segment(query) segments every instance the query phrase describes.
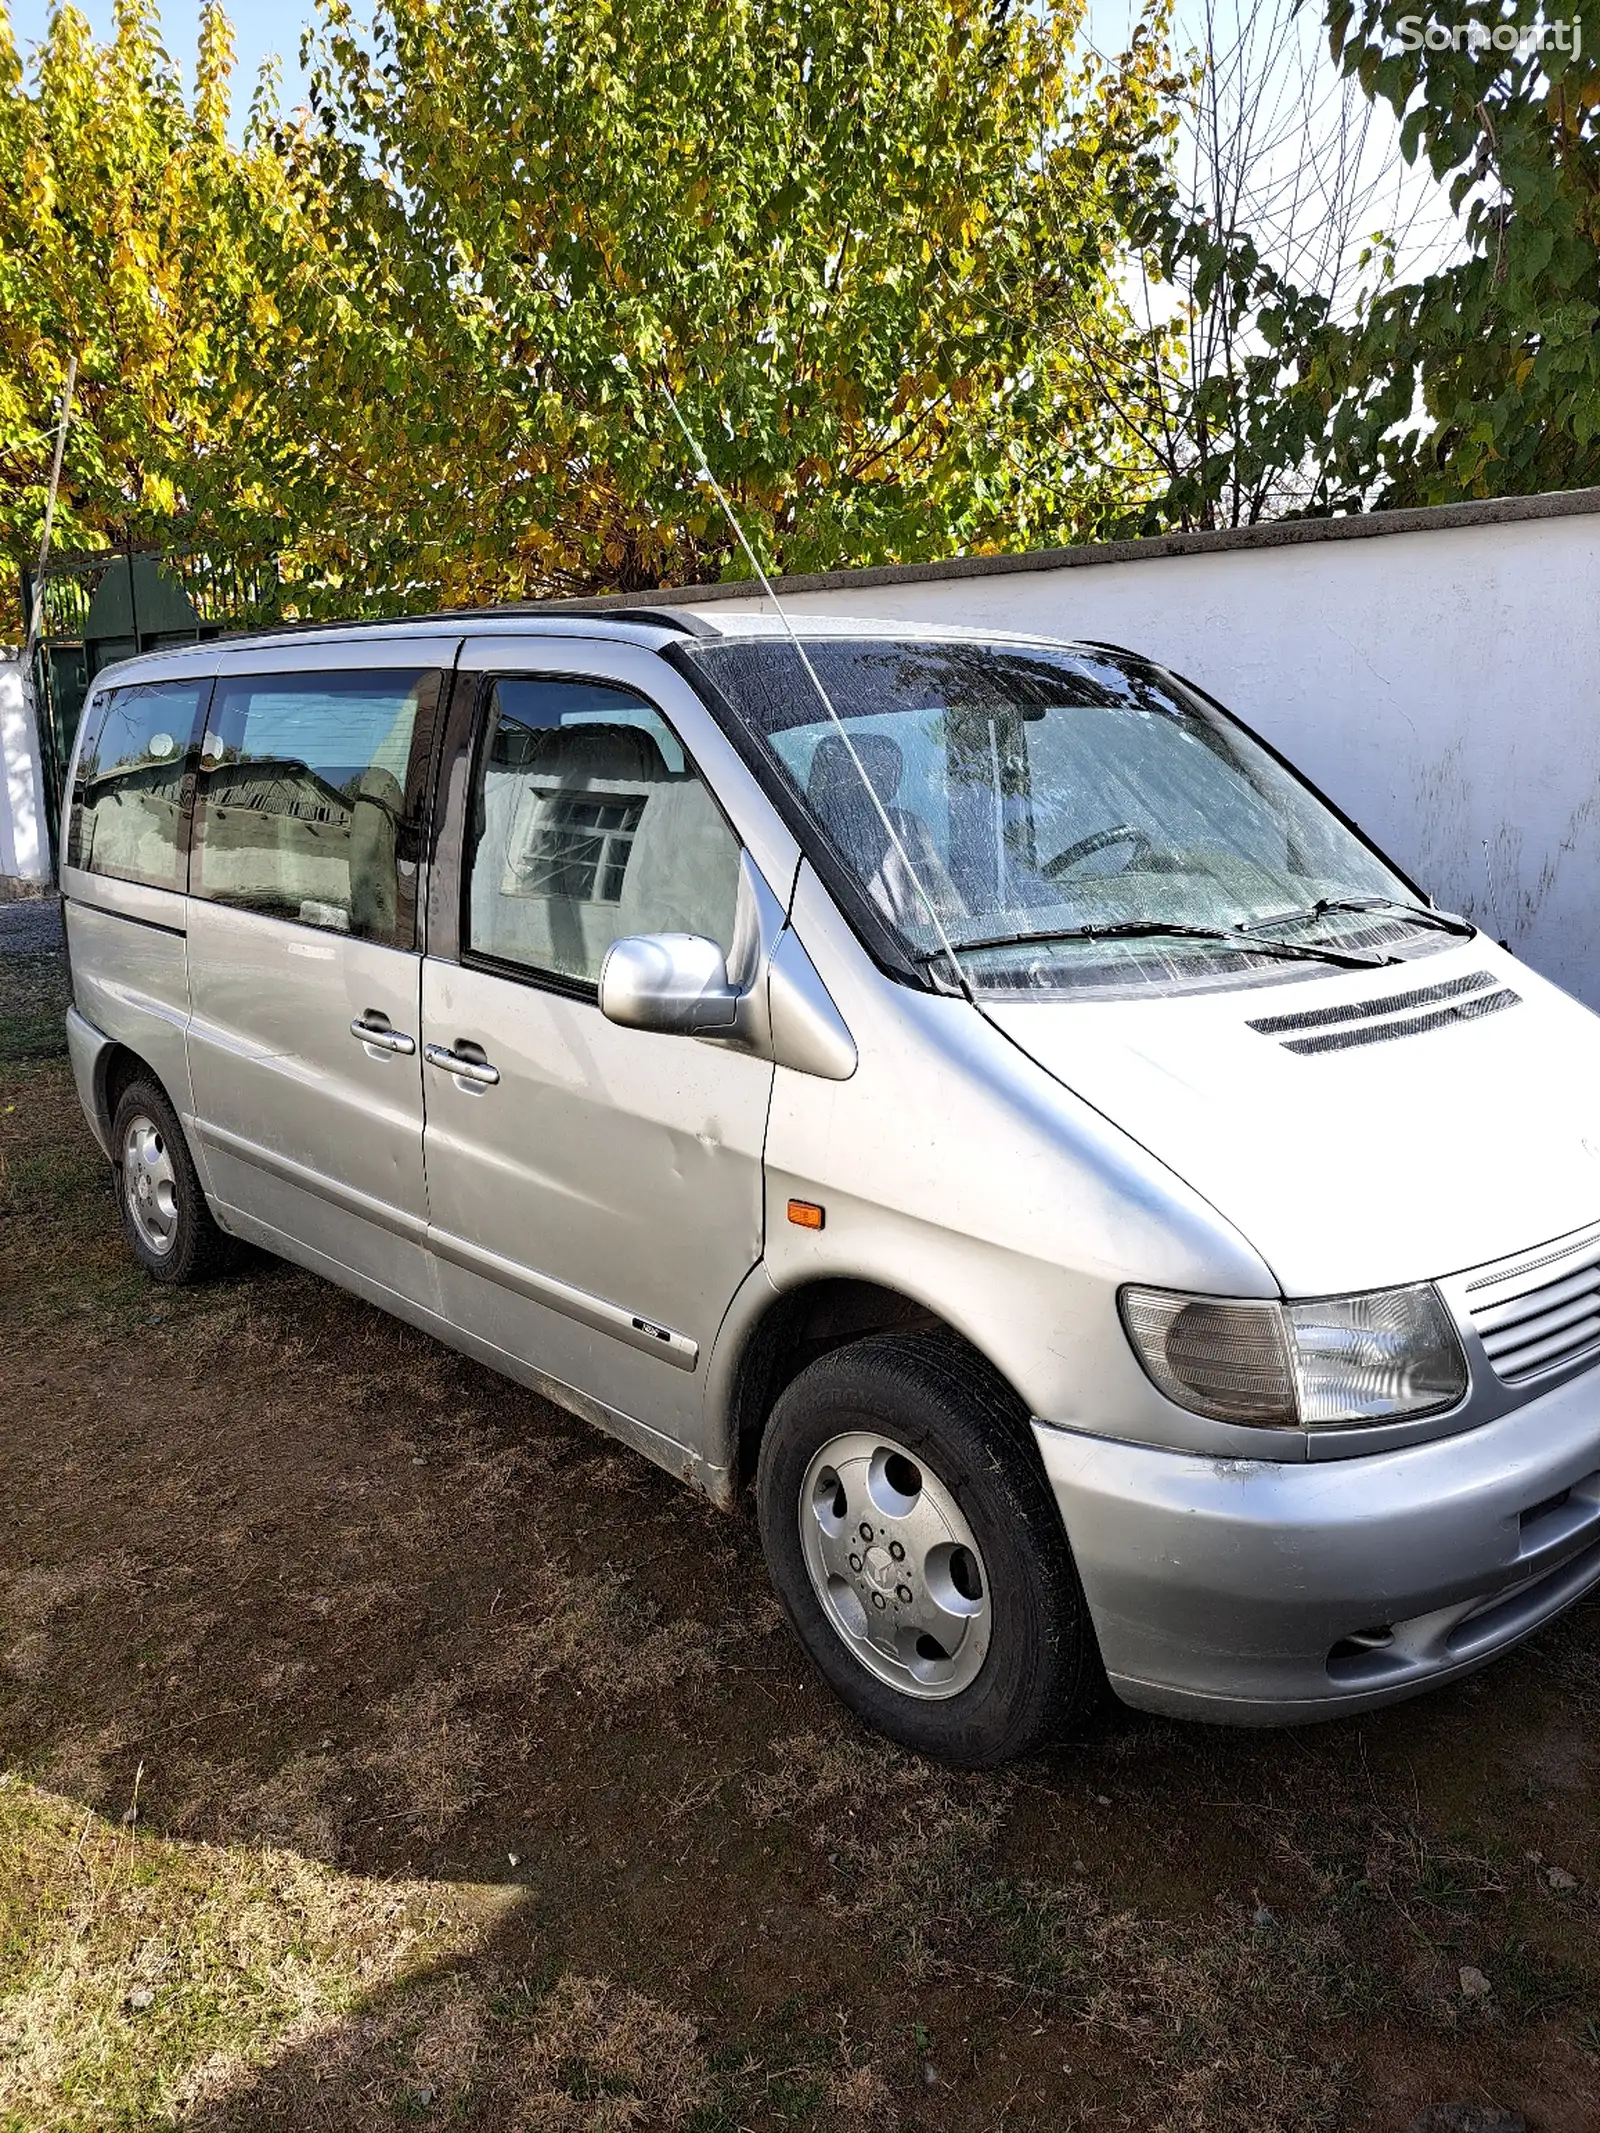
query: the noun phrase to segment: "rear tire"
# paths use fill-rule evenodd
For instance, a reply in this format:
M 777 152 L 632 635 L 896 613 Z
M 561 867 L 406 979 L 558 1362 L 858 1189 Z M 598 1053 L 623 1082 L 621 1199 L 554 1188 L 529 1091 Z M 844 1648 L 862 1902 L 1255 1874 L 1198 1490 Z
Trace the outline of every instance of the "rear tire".
M 111 1124 L 115 1184 L 124 1233 L 135 1257 L 152 1279 L 167 1285 L 184 1285 L 208 1279 L 225 1270 L 235 1257 L 234 1241 L 221 1231 L 210 1214 L 182 1129 L 162 1089 L 152 1080 L 141 1076 L 123 1089 Z
M 1039 1464 L 1025 1411 L 983 1361 L 953 1333 L 878 1336 L 836 1351 L 802 1370 L 777 1401 L 763 1439 L 757 1477 L 760 1531 L 772 1580 L 806 1652 L 832 1690 L 872 1728 L 917 1751 L 962 1767 L 991 1767 L 1026 1754 L 1093 1709 L 1106 1688 L 1096 1640 L 1064 1530 Z

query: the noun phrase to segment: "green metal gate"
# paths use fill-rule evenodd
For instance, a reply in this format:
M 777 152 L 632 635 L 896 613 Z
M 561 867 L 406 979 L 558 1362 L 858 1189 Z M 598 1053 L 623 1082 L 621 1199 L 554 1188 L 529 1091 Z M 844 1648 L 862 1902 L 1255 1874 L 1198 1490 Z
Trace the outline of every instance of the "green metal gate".
M 36 596 L 42 608 L 33 679 L 45 789 L 45 808 L 52 858 L 56 853 L 64 782 L 88 685 L 102 668 L 116 661 L 174 643 L 196 642 L 281 619 L 281 584 L 275 559 L 254 562 L 199 549 L 123 550 L 68 555 L 51 561 L 39 593 L 33 572 L 23 573 L 24 618 L 30 621 Z

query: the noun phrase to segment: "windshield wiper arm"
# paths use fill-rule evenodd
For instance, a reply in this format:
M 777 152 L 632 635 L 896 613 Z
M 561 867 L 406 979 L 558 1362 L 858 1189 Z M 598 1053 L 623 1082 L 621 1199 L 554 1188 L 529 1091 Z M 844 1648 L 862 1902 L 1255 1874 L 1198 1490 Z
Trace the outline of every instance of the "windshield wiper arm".
M 1260 927 L 1300 921 L 1311 921 L 1330 913 L 1371 911 L 1397 913 L 1420 924 L 1428 924 L 1465 938 L 1475 935 L 1477 928 L 1461 917 L 1435 911 L 1427 907 L 1384 897 L 1319 898 L 1311 906 L 1267 915 L 1241 924 L 1241 931 L 1252 934 Z
M 1225 943 L 1243 949 L 1353 968 L 1385 967 L 1400 959 L 1382 954 L 1351 952 L 1327 946 L 1286 942 L 1252 935 L 1239 928 L 1197 926 L 1173 921 L 1131 920 L 1091 926 L 952 941 L 955 953 L 1066 941 L 1091 941 L 1144 938 L 1183 938 Z M 919 953 L 918 961 L 932 961 L 942 950 Z

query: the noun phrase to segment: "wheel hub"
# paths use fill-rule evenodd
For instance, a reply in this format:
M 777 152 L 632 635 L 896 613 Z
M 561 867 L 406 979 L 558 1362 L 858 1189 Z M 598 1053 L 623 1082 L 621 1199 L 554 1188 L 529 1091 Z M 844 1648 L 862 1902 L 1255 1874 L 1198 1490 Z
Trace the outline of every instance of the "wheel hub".
M 814 1590 L 836 1634 L 868 1672 L 908 1694 L 928 1700 L 955 1696 L 975 1678 L 987 1651 L 991 1624 L 987 1579 L 975 1536 L 953 1493 L 892 1438 L 852 1431 L 830 1439 L 810 1461 L 801 1492 L 800 1529 L 804 1557 Z
M 150 1118 L 141 1114 L 130 1120 L 124 1138 L 122 1156 L 124 1195 L 133 1227 L 146 1248 L 159 1257 L 167 1255 L 174 1243 L 178 1227 L 177 1172 L 162 1129 Z

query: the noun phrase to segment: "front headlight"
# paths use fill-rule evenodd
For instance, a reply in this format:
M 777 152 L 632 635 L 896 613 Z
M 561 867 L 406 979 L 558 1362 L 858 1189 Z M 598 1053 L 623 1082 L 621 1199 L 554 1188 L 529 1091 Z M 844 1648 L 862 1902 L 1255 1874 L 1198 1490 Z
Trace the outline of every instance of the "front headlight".
M 1135 1287 L 1124 1288 L 1120 1297 L 1123 1321 L 1136 1354 L 1158 1389 L 1177 1404 L 1207 1417 L 1262 1427 L 1327 1427 L 1410 1419 L 1453 1406 L 1467 1393 L 1466 1360 L 1449 1314 L 1431 1284 L 1290 1304 L 1196 1297 Z

